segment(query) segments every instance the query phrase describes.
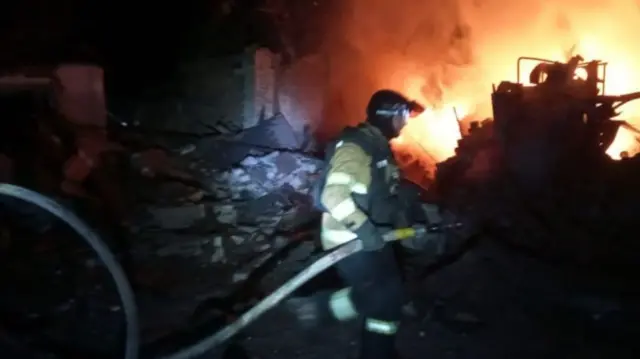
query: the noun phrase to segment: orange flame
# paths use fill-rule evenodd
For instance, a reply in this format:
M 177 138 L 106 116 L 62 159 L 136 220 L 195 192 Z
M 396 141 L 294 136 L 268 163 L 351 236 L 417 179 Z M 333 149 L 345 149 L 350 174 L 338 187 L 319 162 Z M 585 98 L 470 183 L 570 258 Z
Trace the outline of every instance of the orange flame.
M 437 108 L 435 107 L 427 108 L 423 113 L 416 117 L 409 120 L 407 126 L 404 128 L 398 141 L 405 144 L 413 143 L 419 147 L 436 161 L 439 162 L 454 155 L 457 142 L 461 137 L 460 128 L 458 122 L 460 116 L 464 114 L 462 107 L 447 106 Z M 420 90 L 424 85 L 424 79 L 415 76 L 407 81 L 404 92 L 407 96 L 425 104 L 426 100 Z
M 460 96 L 456 99 L 428 109 L 418 117 L 411 120 L 400 136 L 396 141 L 396 145 L 408 149 L 409 147 L 424 151 L 435 162 L 441 162 L 454 155 L 457 142 L 461 137 L 460 128 L 458 122 L 468 115 L 473 115 L 478 118 L 490 117 L 492 113 L 471 113 L 467 108 L 488 108 L 488 103 L 476 100 L 474 105 L 474 96 Z M 617 95 L 637 91 L 640 78 L 640 69 L 635 70 L 623 59 L 617 63 L 608 63 L 605 88 L 608 95 Z M 620 128 L 614 141 L 606 152 L 612 159 L 621 159 L 621 153 L 625 152 L 629 155 L 634 155 L 640 152 L 640 144 L 637 134 L 626 128 Z M 426 82 L 424 78 L 418 75 L 414 75 L 406 80 L 402 91 L 413 99 L 428 103 L 421 89 Z M 581 51 L 576 51 L 588 60 L 602 58 L 595 55 L 612 52 L 605 46 L 596 46 L 596 42 L 592 38 L 580 42 Z M 640 104 L 631 102 L 623 107 L 621 118 L 633 123 L 640 122 Z M 536 63 L 523 63 L 520 77 L 525 78 Z M 560 61 L 566 61 L 561 56 L 549 59 Z M 512 60 L 515 66 L 517 56 Z M 505 79 L 516 82 L 515 78 Z M 577 77 L 584 75 L 578 72 Z M 485 96 L 489 98 L 489 90 Z
M 471 29 L 469 38 L 455 48 L 432 39 L 402 52 L 388 52 L 375 58 L 379 66 L 387 66 L 383 71 L 377 69 L 379 85 L 400 90 L 432 108 L 408 125 L 394 144 L 394 148 L 407 149 L 412 148 L 428 155 L 424 161 L 435 163 L 443 161 L 454 154 L 460 134 L 456 120 L 455 108 L 459 119 L 470 116 L 476 119 L 483 119 L 492 116 L 490 99 L 491 85 L 504 81 L 516 82 L 516 64 L 519 56 L 530 56 L 565 62 L 572 55 L 579 54 L 587 60 L 602 60 L 608 62 L 605 95 L 619 95 L 640 90 L 640 53 L 637 49 L 633 34 L 640 30 L 640 12 L 634 0 L 570 0 L 566 2 L 554 2 L 543 0 L 525 3 L 496 0 L 483 1 L 481 6 L 472 1 L 462 0 L 455 2 L 458 8 L 445 11 L 427 3 L 408 0 L 400 1 L 411 6 L 411 14 L 407 14 L 405 29 L 394 31 L 394 36 L 409 36 L 435 20 L 446 34 L 448 24 L 443 19 L 449 19 L 453 23 L 463 23 Z M 606 152 L 612 159 L 619 159 L 623 150 L 632 156 L 640 152 L 640 147 L 637 134 L 621 127 L 614 141 Z M 364 48 L 368 43 L 378 44 L 385 34 L 375 32 L 376 19 L 370 19 L 371 26 L 355 21 L 353 33 L 358 35 L 359 45 Z M 640 100 L 624 105 L 618 118 L 640 128 Z M 471 61 L 452 61 L 458 65 L 448 65 L 452 59 L 469 50 Z M 521 69 L 521 77 L 526 79 L 535 63 L 529 63 Z M 390 11 L 378 0 L 381 18 Z M 388 73 L 388 64 L 396 64 L 396 73 Z M 422 17 L 413 14 L 430 14 Z

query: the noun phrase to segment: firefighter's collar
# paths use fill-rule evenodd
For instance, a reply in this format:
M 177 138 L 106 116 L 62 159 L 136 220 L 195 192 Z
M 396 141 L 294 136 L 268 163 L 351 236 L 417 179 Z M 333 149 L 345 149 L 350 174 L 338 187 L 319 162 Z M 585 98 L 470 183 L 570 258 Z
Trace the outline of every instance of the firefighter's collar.
M 379 161 L 376 163 L 376 167 L 379 168 L 383 168 L 388 166 L 388 160 L 386 159 Z

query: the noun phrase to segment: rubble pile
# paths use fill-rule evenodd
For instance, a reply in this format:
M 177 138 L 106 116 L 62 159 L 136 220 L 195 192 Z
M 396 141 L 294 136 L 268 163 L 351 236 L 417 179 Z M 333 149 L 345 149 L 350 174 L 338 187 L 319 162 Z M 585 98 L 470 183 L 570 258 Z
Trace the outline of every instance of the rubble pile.
M 472 124 L 471 129 L 460 141 L 455 156 L 438 165 L 436 186 L 443 205 L 472 222 L 480 223 L 496 237 L 507 243 L 549 260 L 593 268 L 626 272 L 635 267 L 638 244 L 631 214 L 640 210 L 640 192 L 636 184 L 639 178 L 638 156 L 615 161 L 605 153 L 624 121 L 616 119 L 617 113 L 611 109 L 638 98 L 637 93 L 620 96 L 597 96 L 596 81 L 582 81 L 561 77 L 525 88 L 519 83 L 502 82 L 492 94 L 494 121 Z M 582 63 L 579 56 L 566 63 L 540 63 L 537 71 L 575 71 L 576 66 L 590 70 L 589 80 L 597 80 L 599 61 Z M 556 97 L 556 91 L 563 91 L 566 97 Z
M 310 141 L 295 133 L 282 115 L 278 115 L 238 134 L 230 139 L 204 139 L 182 146 L 172 154 L 166 155 L 161 164 L 141 154 L 134 155 L 136 166 L 143 173 L 166 174 L 170 178 L 146 197 L 160 199 L 144 205 L 136 224 L 138 235 L 147 238 L 143 243 L 155 242 L 156 250 L 152 252 L 165 257 L 169 255 L 200 257 L 202 262 L 223 264 L 231 262 L 240 263 L 253 253 L 259 253 L 271 248 L 278 234 L 291 233 L 318 218 L 312 207 L 308 192 L 323 163 L 310 153 Z M 192 190 L 190 194 L 182 195 L 173 203 L 167 202 L 167 196 L 156 192 L 179 192 L 174 189 L 176 180 Z M 192 241 L 185 237 L 168 240 L 150 240 L 164 231 L 178 231 L 195 233 Z

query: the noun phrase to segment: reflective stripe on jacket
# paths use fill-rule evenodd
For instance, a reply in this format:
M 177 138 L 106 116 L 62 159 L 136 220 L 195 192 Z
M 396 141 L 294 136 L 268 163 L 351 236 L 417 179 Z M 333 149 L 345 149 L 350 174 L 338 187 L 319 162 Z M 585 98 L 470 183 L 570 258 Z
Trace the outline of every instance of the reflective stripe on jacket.
M 399 181 L 399 174 L 387 141 L 378 130 L 368 125 L 361 125 L 335 142 L 333 153 L 327 164 L 328 168 L 320 200 L 327 212 L 323 214 L 321 236 L 324 249 L 328 249 L 357 238 L 354 232 L 368 220 L 378 224 L 391 224 L 395 205 L 395 194 Z

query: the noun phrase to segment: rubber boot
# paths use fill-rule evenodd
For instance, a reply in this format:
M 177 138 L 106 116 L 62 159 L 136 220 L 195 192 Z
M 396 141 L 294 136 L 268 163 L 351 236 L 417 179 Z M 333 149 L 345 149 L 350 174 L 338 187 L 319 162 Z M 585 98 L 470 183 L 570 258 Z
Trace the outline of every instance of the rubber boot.
M 358 359 L 401 359 L 396 349 L 395 343 L 396 335 L 389 335 L 372 332 L 363 328 Z
M 329 299 L 332 292 L 326 291 L 322 291 L 311 296 L 303 297 L 294 297 L 289 299 L 284 302 L 286 308 L 296 319 L 301 326 L 306 329 L 312 329 L 322 325 L 333 321 L 333 317 L 329 308 Z

